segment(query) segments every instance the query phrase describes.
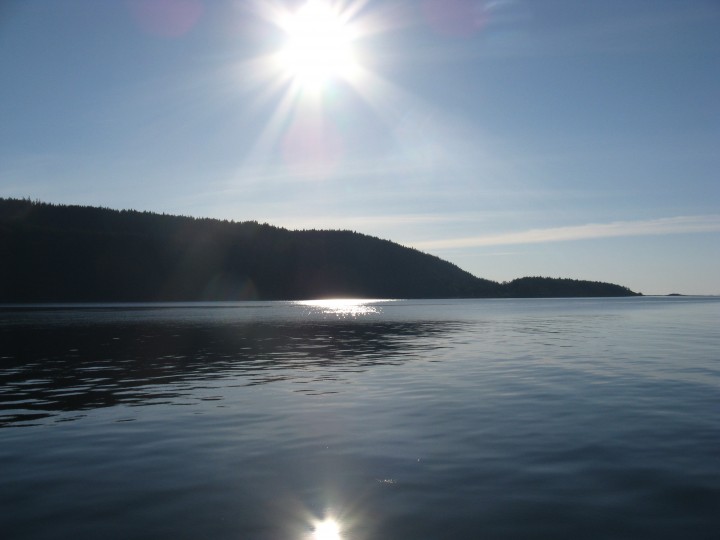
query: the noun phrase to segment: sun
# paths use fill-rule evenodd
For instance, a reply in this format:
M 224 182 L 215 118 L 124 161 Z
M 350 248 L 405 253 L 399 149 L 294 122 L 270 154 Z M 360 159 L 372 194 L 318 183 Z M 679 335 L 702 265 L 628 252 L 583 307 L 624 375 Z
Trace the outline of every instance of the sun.
M 341 540 L 342 538 L 339 524 L 334 519 L 327 519 L 320 522 L 315 525 L 312 540 Z
M 350 78 L 358 66 L 353 45 L 356 35 L 352 26 L 340 10 L 328 0 L 310 0 L 295 12 L 288 14 L 279 25 L 285 34 L 284 44 L 277 57 L 283 72 L 290 78 L 304 88 L 320 89 L 331 80 Z

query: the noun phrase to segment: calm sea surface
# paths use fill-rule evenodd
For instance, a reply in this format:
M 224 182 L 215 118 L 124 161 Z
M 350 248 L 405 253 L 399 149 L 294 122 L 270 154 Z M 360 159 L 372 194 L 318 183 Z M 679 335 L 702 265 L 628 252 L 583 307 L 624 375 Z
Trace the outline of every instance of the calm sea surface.
M 0 537 L 10 539 L 255 539 L 352 540 L 375 539 L 596 539 L 720 538 L 720 298 L 647 298 L 605 299 L 321 302 L 52 306 L 29 308 L 0 307 Z

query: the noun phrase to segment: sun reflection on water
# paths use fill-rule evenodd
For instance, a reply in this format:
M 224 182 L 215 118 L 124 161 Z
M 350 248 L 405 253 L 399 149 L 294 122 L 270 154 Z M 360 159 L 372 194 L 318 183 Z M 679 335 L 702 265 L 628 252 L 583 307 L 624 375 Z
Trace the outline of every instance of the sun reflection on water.
M 321 300 L 309 300 L 296 302 L 297 305 L 309 307 L 321 313 L 332 314 L 342 317 L 355 317 L 365 315 L 381 313 L 379 306 L 373 305 L 382 302 L 386 302 L 389 300 L 367 299 L 323 299 Z

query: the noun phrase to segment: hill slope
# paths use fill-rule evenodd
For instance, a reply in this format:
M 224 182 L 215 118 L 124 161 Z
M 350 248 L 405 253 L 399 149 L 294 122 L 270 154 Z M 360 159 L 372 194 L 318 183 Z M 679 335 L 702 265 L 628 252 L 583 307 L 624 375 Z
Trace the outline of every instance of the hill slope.
M 348 231 L 293 231 L 254 222 L 235 222 L 76 206 L 59 206 L 26 200 L 0 199 L 0 302 L 185 301 L 197 300 L 298 299 L 330 297 L 433 298 L 531 296 L 623 296 L 636 294 L 623 287 L 603 283 L 543 278 L 524 278 L 504 285 L 477 277 L 440 258 L 384 240 Z

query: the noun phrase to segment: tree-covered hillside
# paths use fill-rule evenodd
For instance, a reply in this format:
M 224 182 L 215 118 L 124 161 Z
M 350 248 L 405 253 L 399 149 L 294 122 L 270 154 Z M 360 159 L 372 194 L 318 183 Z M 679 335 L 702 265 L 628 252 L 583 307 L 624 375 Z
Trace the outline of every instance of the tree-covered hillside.
M 0 302 L 177 301 L 263 299 L 300 299 L 330 297 L 425 298 L 552 296 L 622 296 L 635 294 L 623 287 L 603 283 L 543 278 L 525 278 L 504 284 L 478 278 L 440 258 L 384 240 L 348 231 L 292 231 L 255 222 L 235 222 L 76 206 L 62 206 L 16 199 L 0 199 Z

